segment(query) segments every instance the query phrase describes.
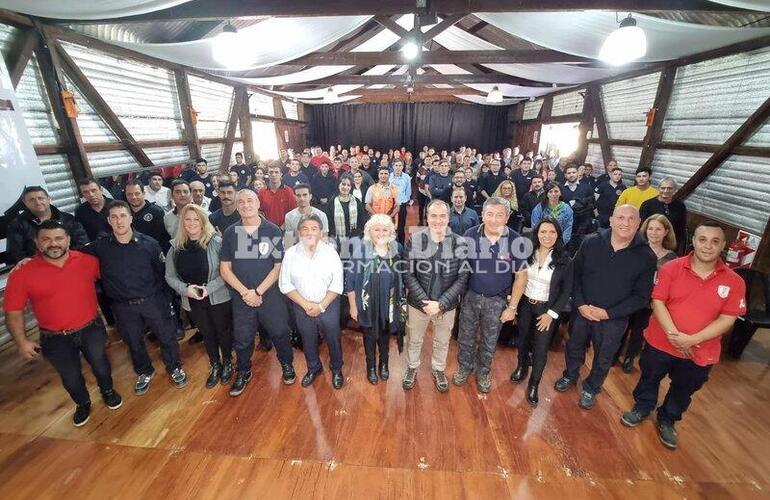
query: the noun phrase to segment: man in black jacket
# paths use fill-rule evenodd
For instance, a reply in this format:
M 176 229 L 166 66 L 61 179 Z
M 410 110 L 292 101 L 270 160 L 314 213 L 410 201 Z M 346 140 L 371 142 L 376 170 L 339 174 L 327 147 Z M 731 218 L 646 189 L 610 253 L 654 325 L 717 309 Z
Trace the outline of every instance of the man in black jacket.
M 642 221 L 655 214 L 662 214 L 666 216 L 673 226 L 677 242 L 677 254 L 682 256 L 685 252 L 687 247 L 687 209 L 684 202 L 674 199 L 674 195 L 677 189 L 676 181 L 670 177 L 662 179 L 658 186 L 659 196 L 643 202 L 640 208 L 640 216 Z
M 554 386 L 557 391 L 564 392 L 577 382 L 579 371 L 585 360 L 585 355 L 589 341 L 594 345 L 594 357 L 590 373 L 583 383 L 579 407 L 588 410 L 594 406 L 596 394 L 600 391 L 622 339 L 629 315 L 648 305 L 650 301 L 656 267 L 656 257 L 645 240 L 637 232 L 640 225 L 639 211 L 633 205 L 622 205 L 616 208 L 610 220 L 611 229 L 602 230 L 585 238 L 574 260 L 573 311 L 578 311 L 574 316 L 570 337 L 565 351 L 566 369 Z
M 534 207 L 539 203 L 544 192 L 544 182 L 543 177 L 539 175 L 534 175 L 531 180 L 531 190 L 527 192 L 520 198 L 518 198 L 520 212 L 523 218 L 524 227 L 531 228 L 531 218 Z
M 170 247 L 170 237 L 164 225 L 164 219 L 165 213 L 163 209 L 154 203 L 148 202 L 145 200 L 143 187 L 141 181 L 135 179 L 127 182 L 125 189 L 125 193 L 126 199 L 131 209 L 133 217 L 133 226 L 135 230 L 141 233 L 152 237 L 157 241 L 165 255 L 168 251 Z
M 84 228 L 72 215 L 61 211 L 51 204 L 51 200 L 47 191 L 42 186 L 29 186 L 24 188 L 21 197 L 26 208 L 13 220 L 9 223 L 7 231 L 7 263 L 12 265 L 27 257 L 32 257 L 37 253 L 36 241 L 36 234 L 37 228 L 43 221 L 51 219 L 61 221 L 71 236 L 71 248 L 80 249 L 89 242 L 89 238 Z
M 432 371 L 436 388 L 440 392 L 448 392 L 449 386 L 445 373 L 447 355 L 457 308 L 468 281 L 470 269 L 464 265 L 467 246 L 465 239 L 448 230 L 449 216 L 449 206 L 442 200 L 434 199 L 426 207 L 428 228 L 413 235 L 406 244 L 405 255 L 410 266 L 404 278 L 407 289 L 408 316 L 407 331 L 407 368 L 403 381 L 403 389 L 410 389 L 414 387 L 417 368 L 420 364 L 420 355 L 425 334 L 429 324 L 433 325 Z

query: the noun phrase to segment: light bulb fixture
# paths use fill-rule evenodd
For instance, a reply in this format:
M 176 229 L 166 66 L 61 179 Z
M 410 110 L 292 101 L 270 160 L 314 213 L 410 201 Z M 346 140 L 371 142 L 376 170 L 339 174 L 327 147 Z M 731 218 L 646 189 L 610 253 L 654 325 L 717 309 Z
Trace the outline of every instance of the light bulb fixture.
M 608 36 L 601 48 L 599 55 L 599 59 L 612 65 L 618 66 L 638 59 L 642 57 L 646 54 L 647 42 L 644 31 L 636 25 L 636 21 L 629 13 L 628 17 L 619 22 L 619 27 Z
M 494 86 L 487 95 L 486 100 L 489 103 L 501 103 L 503 100 L 503 96 L 498 86 Z
M 419 54 L 421 49 L 419 45 L 413 41 L 410 41 L 403 45 L 401 50 L 404 57 L 408 60 L 412 60 L 416 58 Z
M 212 54 L 215 60 L 220 63 L 229 68 L 236 68 L 243 64 L 242 55 L 243 52 L 237 32 L 236 28 L 228 21 L 221 33 L 214 38 L 212 46 Z
M 338 96 L 337 95 L 333 87 L 329 87 L 327 90 L 326 94 L 324 95 L 323 100 L 324 104 L 331 104 L 337 101 Z

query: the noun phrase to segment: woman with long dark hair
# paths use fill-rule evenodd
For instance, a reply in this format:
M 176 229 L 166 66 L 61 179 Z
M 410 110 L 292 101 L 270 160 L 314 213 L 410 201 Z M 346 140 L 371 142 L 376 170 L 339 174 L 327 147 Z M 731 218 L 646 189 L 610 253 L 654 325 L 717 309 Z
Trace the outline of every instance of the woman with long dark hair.
M 562 231 L 558 221 L 546 216 L 533 229 L 533 252 L 528 261 L 527 283 L 524 295 L 519 303 L 518 316 L 519 339 L 518 344 L 518 365 L 511 376 L 511 382 L 520 383 L 527 374 L 531 355 L 532 372 L 529 378 L 526 397 L 531 406 L 538 406 L 538 388 L 547 359 L 548 349 L 554 332 L 558 325 L 559 314 L 564 310 L 572 291 L 573 273 L 572 262 L 567 252 L 562 236 Z
M 329 236 L 338 240 L 344 238 L 359 237 L 363 235 L 363 231 L 367 216 L 367 213 L 362 201 L 353 195 L 353 181 L 352 176 L 348 173 L 344 173 L 340 177 L 337 183 L 337 193 L 329 201 L 324 208 L 329 224 Z

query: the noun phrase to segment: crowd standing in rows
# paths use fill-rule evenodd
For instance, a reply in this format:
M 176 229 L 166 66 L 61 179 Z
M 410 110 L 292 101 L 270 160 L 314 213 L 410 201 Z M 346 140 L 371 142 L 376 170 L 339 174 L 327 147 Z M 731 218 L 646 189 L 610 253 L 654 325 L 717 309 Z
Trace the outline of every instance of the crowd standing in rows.
M 146 341 L 157 341 L 170 382 L 181 389 L 189 382 L 179 352 L 184 314 L 199 332 L 190 341 L 203 341 L 211 364 L 205 387 L 230 384 L 229 395 L 241 396 L 252 378 L 252 357 L 257 341 L 263 350 L 275 349 L 284 384 L 296 383 L 293 344 L 302 348 L 307 368 L 300 385 L 307 388 L 324 372 L 318 343 L 327 343 L 332 387 L 344 387 L 342 331 L 352 320 L 362 329 L 368 382 L 388 381 L 392 338 L 405 357 L 403 389 L 415 387 L 425 337 L 431 330 L 431 373 L 437 391 L 444 393 L 451 388 L 447 368 L 451 338 L 456 330 L 458 349 L 452 384 L 462 387 L 473 375 L 479 392 L 492 390 L 491 368 L 503 324 L 516 321 L 517 363 L 509 379 L 516 384 L 527 378 L 526 400 L 534 407 L 554 335 L 560 324 L 569 324 L 564 371 L 553 387 L 563 393 L 576 385 L 590 343 L 594 361 L 579 390 L 578 406 L 590 411 L 613 364 L 622 357 L 622 371 L 630 373 L 638 356 L 641 376 L 634 392 L 635 405 L 620 418 L 624 426 L 635 427 L 655 409 L 661 379 L 671 377 L 671 387 L 658 409 L 657 428 L 661 443 L 673 449 L 679 442 L 674 427 L 720 357 L 720 338 L 745 311 L 745 283 L 720 261 L 726 238 L 719 224 L 704 221 L 688 236 L 686 205 L 674 198 L 677 183 L 669 177 L 652 186 L 650 168 L 638 168 L 633 186 L 626 186 L 618 163 L 609 160 L 602 175 L 593 176 L 593 165 L 511 149 L 485 156 L 468 147 L 438 152 L 426 145 L 415 155 L 403 148 L 381 153 L 366 146 L 332 147 L 326 152 L 317 147 L 297 153 L 281 151 L 280 160 L 247 164 L 241 152 L 227 172 L 211 173 L 203 157 L 172 179 L 150 171 L 105 185 L 89 178 L 77 182 L 83 201 L 72 215 L 56 209 L 44 187 L 30 186 L 21 193 L 24 209 L 8 227 L 8 255 L 16 267 L 9 277 L 4 300 L 7 323 L 22 356 L 32 360 L 41 354 L 54 366 L 76 406 L 74 425 L 86 424 L 92 405 L 80 366 L 81 353 L 92 368 L 106 406 L 117 410 L 123 400 L 113 387 L 110 364 L 105 349 L 106 328 L 98 309 L 126 343 L 136 375 L 135 395 L 145 394 L 155 374 Z M 26 337 L 23 310 L 30 303 L 41 333 L 37 342 Z M 416 204 L 418 227 L 407 226 L 408 207 Z

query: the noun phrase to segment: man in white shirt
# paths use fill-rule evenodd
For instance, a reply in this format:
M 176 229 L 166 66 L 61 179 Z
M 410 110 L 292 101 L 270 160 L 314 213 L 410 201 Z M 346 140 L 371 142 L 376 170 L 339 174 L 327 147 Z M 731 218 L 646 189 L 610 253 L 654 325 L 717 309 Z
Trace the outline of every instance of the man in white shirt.
M 308 387 L 323 370 L 318 351 L 319 328 L 323 331 L 329 350 L 333 387 L 338 390 L 343 386 L 344 378 L 341 371 L 343 363 L 340 322 L 340 304 L 339 297 L 343 290 L 343 270 L 341 261 L 336 251 L 321 240 L 324 234 L 321 220 L 314 212 L 301 216 L 298 227 L 300 241 L 286 251 L 282 261 L 279 279 L 279 289 L 291 300 L 297 326 L 303 342 L 303 350 L 309 370 L 301 381 L 303 387 Z
M 149 180 L 149 184 L 144 187 L 144 193 L 145 201 L 155 204 L 167 212 L 172 210 L 173 206 L 170 188 L 163 186 L 163 177 L 158 173 L 153 173 Z
M 284 226 L 284 233 L 290 243 L 296 242 L 298 228 L 300 219 L 305 215 L 314 214 L 321 220 L 323 234 L 328 234 L 328 219 L 324 212 L 315 207 L 311 206 L 312 194 L 310 186 L 306 184 L 299 184 L 293 188 L 297 207 L 287 213 L 285 217 Z
M 206 189 L 205 185 L 199 181 L 194 181 L 190 183 L 190 189 L 192 197 L 192 202 L 202 208 L 208 212 L 212 200 L 205 195 Z

